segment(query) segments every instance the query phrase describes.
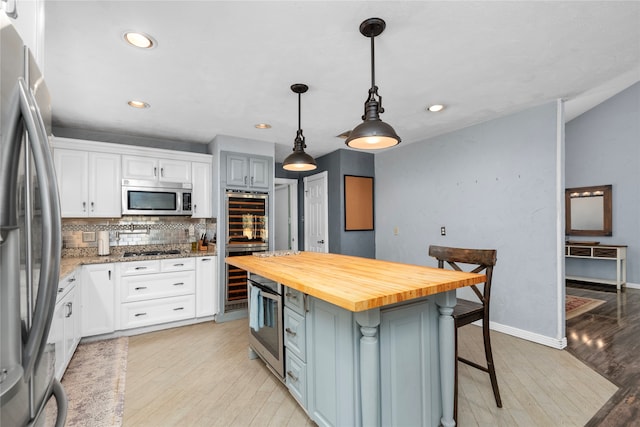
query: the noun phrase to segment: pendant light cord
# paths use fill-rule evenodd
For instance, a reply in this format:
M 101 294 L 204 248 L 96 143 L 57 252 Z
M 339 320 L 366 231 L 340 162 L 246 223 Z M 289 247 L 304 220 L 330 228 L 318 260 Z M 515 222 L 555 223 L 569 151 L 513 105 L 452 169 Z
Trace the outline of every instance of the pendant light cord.
M 375 86 L 375 64 L 374 57 L 375 59 L 374 44 L 374 40 L 375 36 L 370 36 L 371 42 L 371 87 L 374 88 Z

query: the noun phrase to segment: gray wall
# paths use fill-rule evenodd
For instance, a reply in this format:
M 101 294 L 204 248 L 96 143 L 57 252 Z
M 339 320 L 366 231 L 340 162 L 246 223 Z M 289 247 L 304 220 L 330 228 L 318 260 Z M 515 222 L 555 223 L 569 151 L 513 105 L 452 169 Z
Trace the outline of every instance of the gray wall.
M 611 184 L 613 189 L 612 202 L 613 236 L 571 237 L 571 240 L 594 240 L 606 244 L 617 244 L 628 245 L 627 256 L 627 278 L 630 283 L 640 286 L 640 83 L 636 83 L 629 88 L 569 122 L 566 126 L 566 161 L 565 180 L 567 188 L 575 187 Z M 615 263 L 611 262 L 566 259 L 566 274 L 590 277 L 615 278 Z
M 498 259 L 494 272 L 491 320 L 506 327 L 516 328 L 556 340 L 564 337 L 564 329 L 559 318 L 559 273 L 563 267 L 558 244 L 564 225 L 559 219 L 563 214 L 559 196 L 564 193 L 557 171 L 562 162 L 558 140 L 557 103 L 551 103 L 424 141 L 401 146 L 375 155 L 376 184 L 376 258 L 433 266 L 437 263 L 428 256 L 428 246 L 432 244 L 464 247 L 497 249 Z M 440 236 L 440 226 L 446 226 L 447 236 Z M 398 227 L 398 235 L 394 235 L 394 227 Z
M 283 170 L 281 164 L 276 164 L 275 171 L 276 178 L 298 179 L 300 218 L 304 210 L 304 192 L 303 177 L 326 171 L 328 172 L 328 211 L 329 233 L 329 252 L 334 253 L 372 258 L 375 258 L 375 231 L 345 231 L 344 208 L 344 175 L 350 175 L 374 177 L 375 173 L 374 154 L 344 149 L 340 149 L 316 159 L 318 169 L 306 173 L 288 172 Z M 298 223 L 300 248 L 304 248 L 304 224 L 302 220 Z

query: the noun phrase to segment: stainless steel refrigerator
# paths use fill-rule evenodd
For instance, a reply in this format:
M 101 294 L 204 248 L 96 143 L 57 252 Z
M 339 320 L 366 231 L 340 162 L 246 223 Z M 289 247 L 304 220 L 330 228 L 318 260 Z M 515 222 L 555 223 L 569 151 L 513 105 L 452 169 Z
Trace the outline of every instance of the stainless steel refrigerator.
M 51 117 L 48 90 L 32 56 L 4 12 L 0 12 L 0 270 L 0 427 L 39 426 L 45 423 L 45 405 L 53 395 L 57 404 L 56 426 L 63 426 L 66 418 L 66 397 L 60 383 L 54 378 L 55 348 L 47 340 L 56 301 L 61 247 L 61 220 L 58 194 L 49 142 Z

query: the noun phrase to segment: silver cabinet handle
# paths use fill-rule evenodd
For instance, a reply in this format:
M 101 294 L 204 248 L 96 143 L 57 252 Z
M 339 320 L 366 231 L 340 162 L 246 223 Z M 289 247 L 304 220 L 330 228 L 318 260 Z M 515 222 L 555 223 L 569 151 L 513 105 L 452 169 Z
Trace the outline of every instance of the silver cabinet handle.
M 247 176 L 244 176 L 243 182 L 246 186 L 247 182 Z
M 197 204 L 194 204 L 193 207 L 193 213 L 196 213 L 197 211 Z
M 136 317 L 145 316 L 147 315 L 146 311 L 145 313 L 136 313 L 134 316 Z
M 173 286 L 183 286 L 184 284 L 184 282 L 176 282 L 178 283 L 174 283 Z
M 286 327 L 285 332 L 288 334 L 292 336 L 296 336 L 297 334 L 297 333 L 293 331 L 289 328 L 287 328 Z
M 254 178 L 252 175 L 251 180 L 251 182 L 250 180 L 252 187 L 254 184 Z
M 164 168 L 160 168 L 160 176 L 163 177 L 164 177 Z
M 83 212 L 86 212 L 86 203 L 84 200 L 82 203 Z
M 185 310 L 184 309 L 184 307 L 178 307 L 176 308 L 172 309 L 175 311 Z
M 147 287 L 145 286 L 139 286 L 141 287 L 136 287 L 134 288 L 136 291 L 141 290 L 147 289 Z
M 94 210 L 94 202 L 90 202 L 91 211 L 93 212 Z
M 77 279 L 74 277 L 72 277 L 67 280 L 67 281 L 69 284 L 75 281 Z
M 139 266 L 134 268 L 136 269 L 134 270 L 143 270 L 148 268 L 145 266 Z
M 291 371 L 287 371 L 287 376 L 293 380 L 291 381 L 298 382 L 299 380 L 299 378 Z
M 317 243 L 322 244 L 326 243 L 325 242 L 324 239 L 322 240 L 317 241 Z
M 285 295 L 286 297 L 292 299 L 296 299 L 297 301 L 298 297 L 298 294 L 289 292 L 288 291 Z
M 178 263 L 173 265 L 175 266 L 173 267 L 181 267 L 185 265 L 182 263 Z
M 71 316 L 73 313 L 73 304 L 72 302 L 68 302 L 66 305 L 67 309 L 67 314 L 64 316 L 67 318 L 71 317 Z
M 111 270 L 108 270 L 108 279 L 110 282 L 111 278 Z
M 153 172 L 155 178 L 156 175 L 157 177 L 157 167 L 154 167 L 154 174 Z
M 203 262 L 208 262 L 213 260 L 210 258 L 204 258 L 200 260 Z

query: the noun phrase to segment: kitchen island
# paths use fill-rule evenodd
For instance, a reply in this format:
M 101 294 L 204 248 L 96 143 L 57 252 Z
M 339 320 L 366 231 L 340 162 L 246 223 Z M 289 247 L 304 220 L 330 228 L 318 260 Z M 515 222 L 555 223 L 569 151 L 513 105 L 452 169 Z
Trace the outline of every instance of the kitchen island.
M 285 256 L 246 256 L 226 258 L 227 263 L 275 281 L 303 294 L 309 300 L 306 305 L 310 322 L 307 326 L 308 359 L 306 369 L 310 372 L 308 406 L 301 402 L 313 420 L 320 425 L 360 425 L 364 426 L 407 425 L 453 426 L 454 361 L 454 321 L 451 315 L 456 302 L 455 289 L 484 282 L 485 275 L 334 254 L 302 252 Z M 326 396 L 337 396 L 328 405 Z M 328 357 L 336 360 L 327 364 Z M 327 349 L 337 354 L 328 354 Z

